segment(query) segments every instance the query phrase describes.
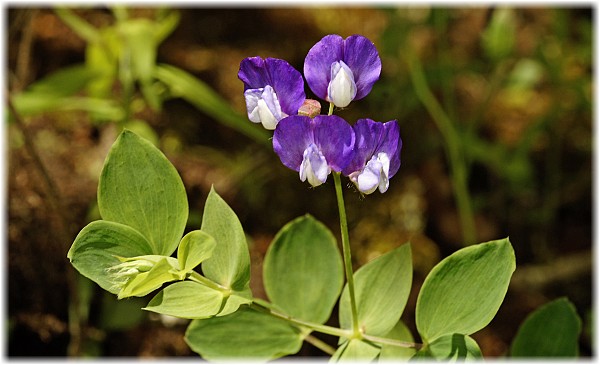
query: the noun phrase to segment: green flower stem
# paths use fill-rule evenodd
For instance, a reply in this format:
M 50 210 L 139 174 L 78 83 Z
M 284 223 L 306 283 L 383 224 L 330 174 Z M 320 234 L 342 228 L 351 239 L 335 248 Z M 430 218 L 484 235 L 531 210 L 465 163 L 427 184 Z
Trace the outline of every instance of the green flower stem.
M 410 75 L 417 96 L 428 111 L 443 137 L 447 156 L 450 165 L 452 182 L 461 225 L 462 234 L 465 246 L 476 242 L 476 234 L 473 211 L 467 183 L 468 179 L 467 166 L 460 143 L 460 138 L 454 125 L 434 96 L 429 87 L 421 66 L 421 64 L 417 56 L 410 52 L 407 57 Z
M 349 292 L 352 318 L 352 325 L 353 333 L 356 338 L 361 338 L 361 334 L 359 328 L 357 311 L 355 295 L 351 253 L 346 215 L 341 182 L 340 173 L 333 172 L 332 174 L 334 178 L 340 220 L 343 254 L 346 278 L 347 280 Z

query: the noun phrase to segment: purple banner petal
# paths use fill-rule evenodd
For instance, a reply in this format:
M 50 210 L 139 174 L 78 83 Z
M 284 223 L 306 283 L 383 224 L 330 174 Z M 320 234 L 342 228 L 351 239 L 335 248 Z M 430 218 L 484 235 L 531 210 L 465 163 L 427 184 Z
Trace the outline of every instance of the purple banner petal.
M 273 146 L 274 150 L 279 157 L 284 166 L 296 171 L 299 171 L 303 158 L 304 151 L 310 144 L 314 142 L 311 119 L 306 116 L 290 116 L 281 120 L 274 131 L 273 142 Z
M 354 133 L 351 126 L 342 118 L 334 115 L 328 116 L 323 115 L 313 118 L 314 126 L 314 138 L 315 142 L 327 160 L 329 165 L 334 171 L 339 172 L 343 170 L 351 160 L 355 141 Z
M 359 35 L 354 35 L 349 37 L 345 40 L 344 57 L 344 61 L 353 72 L 357 89 L 355 100 L 365 97 L 371 90 L 374 84 L 379 78 L 381 71 L 381 61 L 377 50 L 374 44 L 368 39 Z
M 343 47 L 344 41 L 342 37 L 338 35 L 326 35 L 309 50 L 304 63 L 304 75 L 309 86 L 313 93 L 323 100 L 327 100 L 327 90 L 329 83 L 332 63 L 343 59 Z

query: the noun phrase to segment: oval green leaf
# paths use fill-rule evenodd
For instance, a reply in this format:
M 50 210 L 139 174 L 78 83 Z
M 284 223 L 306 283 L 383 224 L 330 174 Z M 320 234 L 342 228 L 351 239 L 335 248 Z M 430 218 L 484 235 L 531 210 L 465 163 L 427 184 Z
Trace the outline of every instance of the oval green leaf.
M 198 353 L 205 359 L 211 361 L 239 360 L 243 359 L 255 361 L 265 361 L 296 353 L 300 350 L 303 338 L 299 331 L 284 321 L 264 313 L 255 311 L 247 307 L 243 307 L 235 313 L 225 316 L 192 321 L 185 334 L 185 339 L 192 350 Z
M 410 244 L 405 244 L 367 263 L 354 273 L 355 292 L 359 326 L 366 334 L 377 336 L 385 335 L 393 328 L 400 319 L 409 296 L 412 283 L 412 260 Z M 340 328 L 352 329 L 352 320 L 348 288 L 346 284 L 340 300 Z
M 214 238 L 206 233 L 199 230 L 191 231 L 183 237 L 177 249 L 177 256 L 180 268 L 185 271 L 188 272 L 192 270 L 202 262 L 210 257 L 216 245 Z
M 430 271 L 423 284 L 417 300 L 416 309 L 416 323 L 418 331 L 425 342 L 430 342 L 442 336 L 457 333 L 469 335 L 485 327 L 493 318 L 501 305 L 507 290 L 511 276 L 515 269 L 515 258 L 513 249 L 508 238 L 463 248 L 444 259 Z
M 290 316 L 312 322 L 323 323 L 330 317 L 343 285 L 343 263 L 338 249 L 336 240 L 332 233 L 321 223 L 308 215 L 296 219 L 284 226 L 275 237 L 266 254 L 263 266 L 263 279 L 266 292 L 272 303 Z
M 113 145 L 106 159 L 99 182 L 98 193 L 98 206 L 103 219 L 124 224 L 136 229 L 146 237 L 154 254 L 169 256 L 174 252 L 182 236 L 188 216 L 187 196 L 183 183 L 175 168 L 161 152 L 149 142 L 139 137 L 131 131 L 124 130 Z
M 122 262 L 116 257 L 131 257 L 152 254 L 152 248 L 144 236 L 136 230 L 128 226 L 118 223 L 100 220 L 92 222 L 82 229 L 75 239 L 67 255 L 73 266 L 84 276 L 94 281 L 104 289 L 114 294 L 118 293 L 120 289 L 113 276 L 109 274 L 108 269 Z
M 581 329 L 581 321 L 573 304 L 566 298 L 559 298 L 540 307 L 530 314 L 521 325 L 512 343 L 510 352 L 512 357 L 520 357 L 524 358 L 535 357 L 543 357 L 547 358 L 556 357 L 574 357 L 578 356 L 578 340 Z
M 250 278 L 250 258 L 247 243 L 243 229 L 236 214 L 218 194 L 212 187 L 206 201 L 202 221 L 201 230 L 215 239 L 216 244 L 211 257 L 203 262 L 202 269 L 206 277 L 224 286 L 237 291 L 243 291 L 248 287 Z
M 207 318 L 217 314 L 223 302 L 223 293 L 198 283 L 190 281 L 184 281 L 171 284 L 158 293 L 148 304 L 144 309 L 145 310 L 177 317 L 181 318 L 194 319 Z

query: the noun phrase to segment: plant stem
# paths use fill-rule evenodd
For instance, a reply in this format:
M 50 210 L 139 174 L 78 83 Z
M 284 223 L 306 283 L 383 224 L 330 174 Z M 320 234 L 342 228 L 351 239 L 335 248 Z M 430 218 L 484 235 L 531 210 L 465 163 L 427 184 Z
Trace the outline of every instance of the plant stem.
M 443 137 L 447 156 L 450 165 L 454 194 L 458 210 L 464 244 L 467 245 L 475 243 L 476 239 L 476 234 L 473 211 L 470 197 L 468 189 L 468 176 L 467 167 L 463 151 L 460 144 L 460 138 L 454 125 L 434 96 L 429 87 L 425 77 L 419 60 L 417 56 L 410 52 L 407 57 L 410 75 L 417 96 L 428 111 Z
M 273 316 L 284 320 L 293 324 L 297 326 L 308 328 L 312 330 L 331 335 L 339 337 L 349 338 L 353 335 L 349 331 L 338 328 L 320 324 L 301 320 L 279 312 L 262 304 L 255 302 L 250 303 L 250 307 L 258 311 L 269 314 Z
M 334 108 L 334 104 L 330 102 L 329 107 L 328 115 L 332 115 L 333 113 Z
M 309 334 L 304 339 L 311 344 L 329 355 L 334 355 L 335 353 L 335 349 L 326 343 L 319 339 Z
M 273 316 L 291 323 L 291 324 L 319 332 L 331 335 L 350 339 L 352 338 L 356 338 L 353 332 L 339 328 L 301 320 L 279 312 L 267 306 L 267 304 L 252 302 L 250 307 L 258 311 L 269 314 Z M 422 344 L 403 341 L 387 338 L 374 336 L 365 334 L 361 334 L 362 339 L 377 343 L 395 346 L 399 347 L 419 349 L 423 346 Z M 314 342 L 307 339 L 307 341 L 326 352 L 329 353 Z
M 360 338 L 361 336 L 359 328 L 357 311 L 355 295 L 351 253 L 346 215 L 341 182 L 340 173 L 333 172 L 334 179 L 339 213 L 342 242 L 344 264 L 349 293 L 352 318 L 352 328 L 355 337 Z
M 407 348 L 413 348 L 417 350 L 422 349 L 423 345 L 419 343 L 415 343 L 386 338 L 385 338 L 363 334 L 362 337 L 366 340 L 382 344 L 400 347 Z

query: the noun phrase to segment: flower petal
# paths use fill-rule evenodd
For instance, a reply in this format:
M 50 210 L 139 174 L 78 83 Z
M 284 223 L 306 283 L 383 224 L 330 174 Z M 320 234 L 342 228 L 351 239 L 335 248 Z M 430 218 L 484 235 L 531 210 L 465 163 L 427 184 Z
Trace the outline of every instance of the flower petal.
M 338 35 L 327 35 L 314 45 L 308 52 L 304 62 L 304 75 L 309 86 L 313 93 L 323 100 L 327 100 L 327 90 L 331 76 L 330 74 L 332 63 L 343 59 L 343 47 L 344 41 L 342 37 Z
M 331 79 L 328 86 L 327 93 L 327 98 L 326 100 L 331 102 L 336 106 L 342 108 L 348 106 L 353 99 L 356 97 L 357 90 L 352 71 L 349 68 L 343 61 L 336 61 L 331 66 Z
M 299 109 L 303 104 L 306 97 L 304 90 L 304 80 L 300 72 L 295 69 L 286 61 L 279 59 L 271 58 L 267 58 L 265 62 L 267 70 L 270 76 L 270 80 L 279 100 L 282 111 L 288 115 L 297 115 Z
M 303 160 L 303 156 L 304 152 L 309 145 L 314 142 L 313 136 L 311 119 L 306 116 L 290 116 L 281 120 L 274 131 L 273 142 L 273 146 L 274 150 L 284 165 L 292 170 L 299 171 Z
M 357 90 L 355 100 L 361 99 L 370 92 L 375 82 L 379 79 L 381 71 L 381 60 L 374 44 L 366 37 L 358 35 L 353 35 L 344 40 L 344 61 L 353 72 Z
M 307 180 L 314 187 L 318 186 L 324 183 L 331 171 L 326 159 L 314 143 L 311 143 L 304 152 L 303 159 L 299 172 L 300 178 L 303 182 Z
M 316 145 L 323 154 L 332 170 L 339 172 L 343 170 L 351 160 L 355 141 L 354 131 L 350 125 L 342 118 L 334 115 L 329 116 L 321 115 L 316 117 L 312 120 L 314 124 L 314 140 Z
M 376 149 L 379 145 L 384 131 L 384 124 L 368 119 L 360 119 L 354 124 L 353 129 L 355 133 L 355 143 L 352 160 L 346 167 L 343 172 L 347 177 L 354 172 L 362 170 L 375 153 Z
M 244 90 L 263 88 L 267 85 L 272 85 L 272 84 L 265 66 L 265 61 L 260 57 L 248 57 L 241 61 L 239 70 L 238 77 L 244 84 Z
M 384 128 L 379 146 L 377 148 L 376 153 L 386 153 L 390 160 L 389 168 L 388 179 L 392 178 L 398 171 L 401 165 L 401 156 L 402 141 L 400 137 L 400 129 L 395 119 L 393 120 L 382 124 Z
M 264 88 L 268 85 L 273 88 L 281 106 L 282 111 L 287 115 L 296 115 L 305 100 L 304 81 L 300 72 L 293 68 L 287 61 L 274 58 L 267 58 L 264 60 L 259 57 L 250 57 L 242 60 L 238 74 L 238 78 L 244 83 L 244 90 Z

